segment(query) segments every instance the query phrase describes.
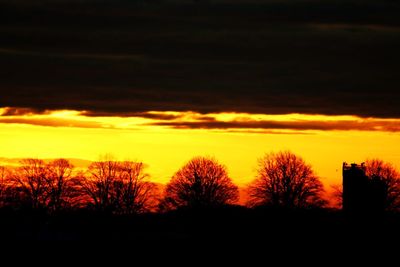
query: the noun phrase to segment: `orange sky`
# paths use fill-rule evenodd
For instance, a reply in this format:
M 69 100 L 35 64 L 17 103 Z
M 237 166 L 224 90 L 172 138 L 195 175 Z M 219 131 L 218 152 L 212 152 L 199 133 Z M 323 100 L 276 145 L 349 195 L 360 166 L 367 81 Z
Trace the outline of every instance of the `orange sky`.
M 94 160 L 105 154 L 111 154 L 119 160 L 140 160 L 148 164 L 148 171 L 154 181 L 166 183 L 174 172 L 193 156 L 200 155 L 213 156 L 226 165 L 234 181 L 239 185 L 243 185 L 253 179 L 258 158 L 266 152 L 285 150 L 290 150 L 300 155 L 312 165 L 325 184 L 329 185 L 341 182 L 341 166 L 343 161 L 352 162 L 360 162 L 368 158 L 378 157 L 400 166 L 400 149 L 399 120 L 365 119 L 352 116 L 331 116 L 294 114 L 286 115 L 236 114 L 232 113 L 204 115 L 190 112 L 183 113 L 173 112 L 151 112 L 135 117 L 88 117 L 77 111 L 58 111 L 36 114 L 25 111 L 10 114 L 3 108 L 0 113 L 0 157 L 11 158 L 35 157 L 42 158 L 54 158 L 61 157 Z

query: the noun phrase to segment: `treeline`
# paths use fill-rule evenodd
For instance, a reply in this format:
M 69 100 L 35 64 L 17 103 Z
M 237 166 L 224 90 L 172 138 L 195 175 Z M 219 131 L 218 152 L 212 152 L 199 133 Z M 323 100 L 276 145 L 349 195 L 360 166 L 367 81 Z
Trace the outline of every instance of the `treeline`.
M 45 210 L 49 212 L 56 212 L 60 210 L 86 208 L 98 211 L 122 214 L 131 214 L 149 211 L 157 205 L 157 185 L 147 180 L 148 176 L 144 171 L 144 163 L 127 161 L 123 162 L 108 160 L 93 162 L 86 171 L 75 171 L 74 167 L 67 159 L 58 159 L 48 163 L 38 159 L 26 159 L 21 161 L 21 166 L 13 170 L 11 169 L 1 168 L 0 175 L 0 197 L 1 205 L 17 208 L 25 208 Z
M 143 162 L 119 161 L 110 159 L 93 162 L 86 170 L 77 170 L 67 159 L 58 159 L 47 163 L 39 159 L 23 159 L 17 168 L 0 167 L 0 206 L 16 209 L 27 209 L 40 210 L 50 213 L 66 210 L 85 209 L 114 214 L 136 214 L 155 211 L 161 212 L 183 208 L 193 209 L 225 206 L 237 204 L 239 197 L 239 189 L 230 178 L 226 167 L 213 158 L 207 157 L 194 157 L 174 174 L 168 184 L 164 187 L 150 181 Z M 325 207 L 327 202 L 323 184 L 310 166 L 299 156 L 288 151 L 267 154 L 258 161 L 257 175 L 246 189 L 248 197 L 246 205 L 250 207 L 267 206 L 292 209 L 319 208 Z M 380 160 L 370 160 L 366 162 L 367 176 L 382 180 L 386 186 L 386 199 L 385 206 L 387 210 L 397 210 L 400 206 L 400 175 L 393 166 Z M 342 189 L 338 187 L 333 196 L 340 202 Z

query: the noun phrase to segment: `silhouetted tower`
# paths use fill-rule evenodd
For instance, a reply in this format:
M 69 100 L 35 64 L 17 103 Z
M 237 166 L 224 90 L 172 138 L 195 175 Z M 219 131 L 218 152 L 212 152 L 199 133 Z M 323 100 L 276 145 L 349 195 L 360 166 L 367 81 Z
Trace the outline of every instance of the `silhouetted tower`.
M 349 212 L 355 212 L 366 209 L 365 202 L 368 182 L 368 178 L 365 172 L 365 165 L 363 164 L 359 165 L 355 164 L 348 165 L 347 163 L 343 163 L 343 210 Z
M 377 212 L 384 211 L 385 207 L 386 193 L 386 187 L 383 181 L 378 177 L 368 177 L 366 174 L 366 167 L 364 163 L 360 165 L 343 163 L 343 210 L 347 212 L 354 213 Z

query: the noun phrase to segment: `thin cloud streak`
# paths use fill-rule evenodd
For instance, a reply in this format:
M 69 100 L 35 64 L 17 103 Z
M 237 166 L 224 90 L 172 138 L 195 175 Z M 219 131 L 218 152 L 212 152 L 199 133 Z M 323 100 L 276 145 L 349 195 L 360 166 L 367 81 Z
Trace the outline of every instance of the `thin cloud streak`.
M 9 107 L 5 107 L 7 108 L 0 109 L 0 116 L 21 116 L 26 115 L 45 114 L 49 114 L 50 112 L 49 110 L 45 110 L 30 108 L 25 108 Z
M 165 122 L 153 123 L 150 125 L 165 126 L 177 129 L 274 129 L 283 130 L 306 131 L 331 131 L 335 130 L 340 131 L 347 131 L 351 130 L 360 131 L 373 131 L 396 132 L 400 132 L 400 121 L 386 121 L 371 119 L 355 121 L 332 121 L 328 122 L 324 121 L 294 121 L 290 122 L 280 121 L 232 121 L 226 122 L 222 121 L 210 122 Z
M 106 127 L 100 123 L 94 122 L 87 122 L 76 120 L 71 119 L 49 118 L 0 118 L 0 124 L 25 124 L 37 126 L 58 127 L 62 127 L 85 128 L 94 128 L 92 129 L 101 128 L 114 128 L 111 126 Z
M 102 112 L 84 111 L 80 113 L 80 115 L 88 117 L 120 117 L 124 118 L 133 117 L 137 117 L 144 118 L 162 120 L 175 120 L 181 118 L 182 118 L 182 114 L 158 113 L 148 112 L 134 112 L 118 113 L 118 114 L 107 112 Z

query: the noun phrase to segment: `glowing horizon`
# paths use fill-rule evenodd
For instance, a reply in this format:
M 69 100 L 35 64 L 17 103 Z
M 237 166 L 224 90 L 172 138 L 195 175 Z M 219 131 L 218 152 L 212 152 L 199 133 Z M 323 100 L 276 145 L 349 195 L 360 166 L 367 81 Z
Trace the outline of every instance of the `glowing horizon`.
M 349 115 L 339 116 L 294 114 L 276 115 L 240 113 L 216 113 L 202 114 L 190 111 L 186 112 L 163 112 L 159 111 L 141 112 L 124 116 L 113 116 L 109 114 L 93 114 L 86 111 L 60 110 L 36 112 L 28 109 L 8 108 L 0 108 L 0 157 L 11 158 L 73 158 L 92 161 L 105 154 L 111 154 L 120 160 L 139 160 L 148 165 L 147 170 L 155 182 L 166 183 L 175 172 L 186 162 L 196 155 L 212 156 L 227 166 L 230 175 L 236 184 L 243 186 L 254 178 L 258 159 L 265 153 L 283 150 L 289 150 L 301 156 L 312 166 L 329 191 L 329 185 L 341 183 L 341 162 L 361 162 L 369 158 L 379 158 L 392 163 L 398 167 L 400 162 L 399 150 L 400 146 L 400 119 L 364 118 Z

